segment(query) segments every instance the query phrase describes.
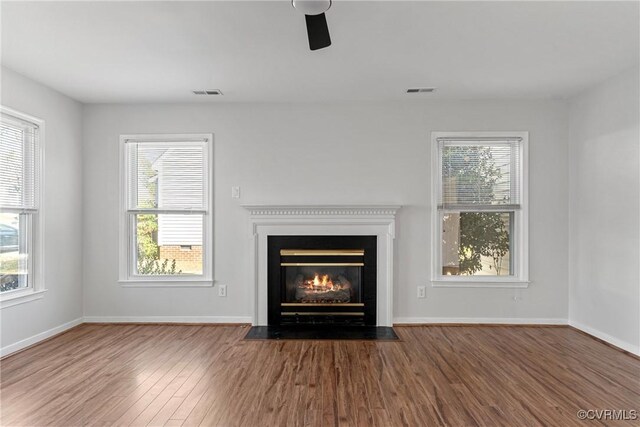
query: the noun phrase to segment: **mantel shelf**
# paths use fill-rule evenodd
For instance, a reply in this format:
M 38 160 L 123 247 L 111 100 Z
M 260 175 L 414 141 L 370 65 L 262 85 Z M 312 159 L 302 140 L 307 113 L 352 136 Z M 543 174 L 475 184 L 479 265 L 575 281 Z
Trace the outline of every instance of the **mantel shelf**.
M 389 216 L 394 217 L 396 213 L 401 207 L 400 205 L 243 205 L 243 207 L 249 211 L 252 217 L 261 217 L 285 216 L 283 217 L 300 216 L 345 216 L 362 217 Z

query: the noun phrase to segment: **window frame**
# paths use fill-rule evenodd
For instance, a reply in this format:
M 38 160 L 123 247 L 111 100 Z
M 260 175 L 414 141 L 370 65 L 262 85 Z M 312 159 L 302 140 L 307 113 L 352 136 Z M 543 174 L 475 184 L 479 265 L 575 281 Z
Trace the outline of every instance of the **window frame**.
M 186 133 L 184 134 L 128 134 L 120 136 L 120 160 L 119 177 L 120 181 L 119 268 L 119 282 L 122 287 L 208 287 L 213 286 L 213 175 L 212 167 L 213 163 L 213 134 L 209 133 L 196 134 Z M 206 175 L 204 182 L 205 210 L 202 214 L 203 218 L 203 226 L 202 249 L 203 271 L 202 275 L 187 274 L 183 275 L 140 275 L 134 273 L 135 245 L 135 221 L 136 209 L 129 209 L 128 203 L 129 197 L 128 190 L 129 163 L 127 159 L 127 142 L 133 142 L 142 143 L 183 143 L 205 141 L 205 146 L 203 164 Z M 157 213 L 163 213 L 160 208 Z
M 28 258 L 27 270 L 28 282 L 27 287 L 21 288 L 0 293 L 0 309 L 36 300 L 41 299 L 47 290 L 44 275 L 45 264 L 44 259 L 44 244 L 45 240 L 44 225 L 44 196 L 45 150 L 45 120 L 11 108 L 0 105 L 0 113 L 34 125 L 38 128 L 38 138 L 36 144 L 35 157 L 37 178 L 35 196 L 35 209 L 0 208 L 0 211 L 25 215 L 25 229 Z
M 528 174 L 528 142 L 529 136 L 527 131 L 499 132 L 477 131 L 466 132 L 431 132 L 431 237 L 431 281 L 432 287 L 515 288 L 527 288 L 529 283 L 529 249 Z M 513 266 L 513 274 L 508 276 L 449 276 L 441 274 L 442 266 L 442 217 L 445 213 L 444 209 L 438 209 L 439 197 L 442 188 L 441 181 L 441 173 L 442 165 L 438 143 L 440 138 L 462 138 L 472 140 L 481 140 L 519 138 L 521 142 L 520 147 L 520 194 L 521 198 L 520 209 L 509 208 L 503 209 L 496 208 L 496 212 L 513 212 L 513 232 L 511 238 L 514 246 L 510 249 Z M 455 212 L 476 212 L 472 209 L 460 209 Z

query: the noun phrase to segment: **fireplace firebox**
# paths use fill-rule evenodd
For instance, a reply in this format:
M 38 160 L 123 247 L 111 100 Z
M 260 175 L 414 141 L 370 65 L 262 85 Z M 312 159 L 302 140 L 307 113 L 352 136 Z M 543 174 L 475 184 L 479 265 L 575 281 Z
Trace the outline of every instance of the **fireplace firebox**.
M 268 325 L 307 324 L 325 324 L 376 325 L 376 271 L 377 245 L 376 236 L 268 236 Z

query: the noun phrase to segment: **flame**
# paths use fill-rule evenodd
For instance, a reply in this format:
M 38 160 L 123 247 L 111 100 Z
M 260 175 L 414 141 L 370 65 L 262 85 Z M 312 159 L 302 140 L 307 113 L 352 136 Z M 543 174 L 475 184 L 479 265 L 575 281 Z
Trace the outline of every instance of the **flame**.
M 328 275 L 320 275 L 316 273 L 313 279 L 307 280 L 304 283 L 305 287 L 316 292 L 323 292 L 342 289 L 342 286 L 335 284 Z

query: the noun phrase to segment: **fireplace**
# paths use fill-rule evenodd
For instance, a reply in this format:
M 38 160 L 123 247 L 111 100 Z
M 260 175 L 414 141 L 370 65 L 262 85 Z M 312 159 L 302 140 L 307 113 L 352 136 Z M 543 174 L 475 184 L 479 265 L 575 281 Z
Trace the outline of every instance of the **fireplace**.
M 268 325 L 311 324 L 376 325 L 376 282 L 377 236 L 268 236 Z

